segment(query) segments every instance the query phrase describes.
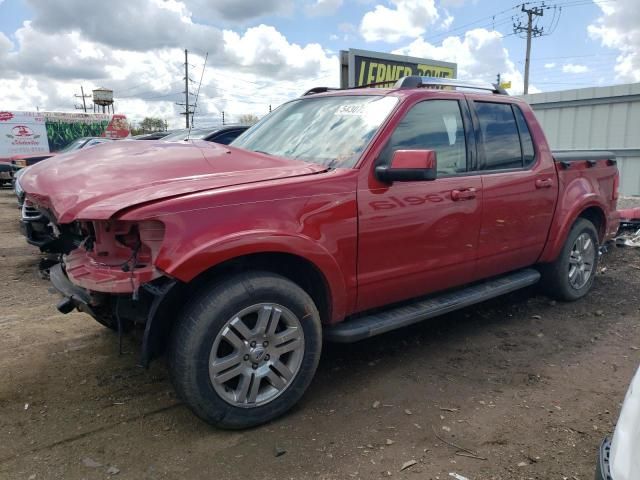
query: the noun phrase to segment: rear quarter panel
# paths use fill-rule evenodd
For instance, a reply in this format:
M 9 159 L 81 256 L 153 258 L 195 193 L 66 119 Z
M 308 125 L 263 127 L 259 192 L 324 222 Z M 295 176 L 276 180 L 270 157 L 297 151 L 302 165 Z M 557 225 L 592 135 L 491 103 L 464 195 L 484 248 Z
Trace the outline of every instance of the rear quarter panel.
M 562 168 L 557 164 L 559 187 L 558 203 L 550 230 L 547 244 L 540 259 L 541 262 L 550 262 L 556 259 L 572 226 L 581 213 L 592 206 L 600 210 L 603 216 L 604 222 L 599 231 L 601 243 L 616 233 L 618 226 L 616 211 L 616 201 L 614 197 L 614 183 L 617 172 L 616 165 L 609 165 L 605 159 L 598 161 L 596 165 L 592 167 L 585 161 L 573 161 L 568 169 Z

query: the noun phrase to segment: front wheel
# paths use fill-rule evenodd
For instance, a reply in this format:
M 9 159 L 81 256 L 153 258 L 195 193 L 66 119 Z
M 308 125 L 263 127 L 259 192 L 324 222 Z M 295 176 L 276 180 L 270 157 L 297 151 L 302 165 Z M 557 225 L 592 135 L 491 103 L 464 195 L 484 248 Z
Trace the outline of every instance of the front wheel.
M 172 379 L 177 392 L 200 418 L 218 427 L 235 429 L 251 427 L 272 420 L 289 410 L 300 398 L 310 383 L 319 361 L 322 343 L 320 318 L 316 307 L 307 293 L 288 279 L 268 272 L 251 272 L 237 275 L 200 292 L 183 314 L 174 332 L 170 354 L 170 367 Z
M 599 251 L 598 235 L 595 226 L 587 219 L 579 218 L 573 226 L 558 258 L 553 263 L 546 266 L 543 270 L 543 284 L 548 294 L 561 300 L 570 301 L 576 300 L 586 295 L 592 286 L 596 275 Z

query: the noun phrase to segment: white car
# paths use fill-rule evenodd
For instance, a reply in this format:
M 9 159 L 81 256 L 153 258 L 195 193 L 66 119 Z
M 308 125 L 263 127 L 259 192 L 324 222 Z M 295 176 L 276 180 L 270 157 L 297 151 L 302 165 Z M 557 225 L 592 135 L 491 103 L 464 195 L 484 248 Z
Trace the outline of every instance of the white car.
M 596 480 L 635 480 L 640 479 L 640 367 L 634 377 L 627 392 L 612 439 L 605 439 L 601 445 L 596 473 Z

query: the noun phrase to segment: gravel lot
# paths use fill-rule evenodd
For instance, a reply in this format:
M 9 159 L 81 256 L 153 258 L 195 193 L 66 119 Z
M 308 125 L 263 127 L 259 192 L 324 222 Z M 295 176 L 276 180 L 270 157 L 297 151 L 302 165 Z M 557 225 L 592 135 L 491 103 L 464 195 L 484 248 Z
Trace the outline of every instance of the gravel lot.
M 629 381 L 640 361 L 640 249 L 611 248 L 601 263 L 601 272 L 589 297 L 573 304 L 555 303 L 531 289 L 354 345 L 326 345 L 317 377 L 299 406 L 282 419 L 251 431 L 229 432 L 216 430 L 199 421 L 175 398 L 162 358 L 147 371 L 136 367 L 138 344 L 131 338 L 125 338 L 123 356 L 118 355 L 117 337 L 83 313 L 59 314 L 47 283 L 37 276 L 38 253 L 19 236 L 15 199 L 9 190 L 0 190 L 0 478 L 5 479 L 251 479 L 343 479 L 354 478 L 447 479 L 452 471 L 470 479 L 593 479 L 597 448 L 603 436 L 611 432 Z M 402 471 L 403 463 L 417 462 Z

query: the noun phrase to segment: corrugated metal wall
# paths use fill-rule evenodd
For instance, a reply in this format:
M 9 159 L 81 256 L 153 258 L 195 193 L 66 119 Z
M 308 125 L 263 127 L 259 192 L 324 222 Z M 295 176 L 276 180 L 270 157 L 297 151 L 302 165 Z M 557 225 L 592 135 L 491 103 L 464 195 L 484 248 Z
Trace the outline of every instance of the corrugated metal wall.
M 640 83 L 614 86 L 587 88 L 527 95 L 523 97 L 530 103 L 544 129 L 552 149 L 610 150 L 616 153 L 621 177 L 621 194 L 626 195 L 640 195 Z

